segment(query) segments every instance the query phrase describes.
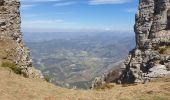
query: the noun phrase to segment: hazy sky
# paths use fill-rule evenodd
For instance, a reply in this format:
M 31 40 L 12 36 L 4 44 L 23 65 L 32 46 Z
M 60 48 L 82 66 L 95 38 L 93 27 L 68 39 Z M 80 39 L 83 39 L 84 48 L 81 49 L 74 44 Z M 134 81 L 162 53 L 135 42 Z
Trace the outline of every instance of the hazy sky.
M 78 31 L 91 30 L 99 31 L 102 30 L 111 30 L 122 31 L 133 30 L 134 20 L 135 22 L 135 13 L 137 9 L 138 0 L 20 0 L 21 2 L 21 9 L 22 23 L 22 27 L 23 31 L 73 31 L 80 30 Z

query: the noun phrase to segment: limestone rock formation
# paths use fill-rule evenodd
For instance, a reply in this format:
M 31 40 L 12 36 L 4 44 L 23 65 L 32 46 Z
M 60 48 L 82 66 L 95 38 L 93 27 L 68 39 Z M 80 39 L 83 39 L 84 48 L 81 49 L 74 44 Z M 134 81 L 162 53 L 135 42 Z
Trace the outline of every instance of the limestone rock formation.
M 149 81 L 156 78 L 170 75 L 169 67 L 170 65 L 170 0 L 139 0 L 139 9 L 136 15 L 135 34 L 136 32 L 136 48 L 130 52 L 128 57 L 124 64 L 124 67 L 122 67 L 122 73 L 119 79 L 119 83 L 135 83 L 133 82 L 139 83 Z
M 129 55 L 124 63 L 121 67 L 120 75 L 116 81 L 121 84 L 126 83 L 144 83 L 147 81 L 153 80 L 157 78 L 164 77 L 170 77 L 170 0 L 139 0 L 139 6 L 138 11 L 136 15 L 136 21 L 134 29 L 136 34 L 136 48 L 131 51 L 130 51 Z M 114 77 L 113 75 L 109 76 L 112 72 L 105 75 L 101 77 L 97 77 L 92 83 L 92 88 L 98 88 L 102 86 L 107 83 L 114 81 L 114 80 L 105 81 L 111 78 L 109 77 Z
M 30 54 L 29 50 L 25 47 L 22 40 L 21 25 L 20 11 L 19 10 L 20 4 L 19 0 L 0 0 L 0 61 L 8 60 L 11 61 L 16 64 L 20 68 L 21 72 L 25 77 L 42 78 L 44 78 L 43 77 L 40 71 L 36 70 L 32 67 L 32 61 L 30 58 Z

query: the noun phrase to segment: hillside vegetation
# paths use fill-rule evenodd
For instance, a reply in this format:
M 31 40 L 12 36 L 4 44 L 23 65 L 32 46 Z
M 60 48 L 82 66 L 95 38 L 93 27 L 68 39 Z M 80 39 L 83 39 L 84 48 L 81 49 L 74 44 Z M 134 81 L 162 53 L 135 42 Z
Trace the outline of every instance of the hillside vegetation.
M 121 86 L 119 85 L 114 85 L 114 84 L 106 86 L 106 88 L 101 90 L 84 90 L 66 89 L 58 87 L 39 79 L 33 79 L 25 78 L 21 76 L 14 73 L 7 68 L 3 68 L 1 65 L 0 70 L 0 100 L 166 100 L 170 99 L 170 79 L 163 79 L 159 80 L 159 82 L 153 82 L 145 84 L 134 85 L 130 86 L 126 85 Z
M 33 61 L 33 65 L 38 69 L 41 70 L 44 75 L 49 77 L 51 82 L 57 85 L 64 87 L 70 88 L 74 87 L 86 89 L 89 89 L 91 82 L 96 76 L 100 76 L 104 73 L 108 73 L 108 71 L 115 69 L 115 67 L 121 63 L 123 58 L 124 59 L 127 55 L 129 50 L 130 50 L 135 47 L 134 36 L 129 33 L 121 33 L 122 34 L 129 34 L 126 36 L 117 35 L 120 33 L 113 33 L 109 32 L 97 33 L 99 32 L 88 34 L 87 34 L 79 32 L 79 36 L 75 35 L 78 33 L 74 32 L 76 33 L 68 33 L 64 35 L 58 33 L 54 33 L 49 35 L 48 33 L 43 33 L 39 34 L 39 36 L 40 40 L 36 40 L 37 38 L 32 36 L 39 33 L 36 33 L 26 33 L 27 35 L 25 37 L 25 41 L 30 41 L 25 43 L 29 48 L 31 52 L 31 56 Z M 72 38 L 69 37 L 69 35 L 72 35 Z M 45 37 L 43 39 L 43 36 L 47 36 Z M 61 35 L 63 37 L 59 38 Z M 53 37 L 52 39 L 49 37 Z M 28 38 L 31 37 L 33 38 Z M 47 39 L 48 41 L 45 40 Z

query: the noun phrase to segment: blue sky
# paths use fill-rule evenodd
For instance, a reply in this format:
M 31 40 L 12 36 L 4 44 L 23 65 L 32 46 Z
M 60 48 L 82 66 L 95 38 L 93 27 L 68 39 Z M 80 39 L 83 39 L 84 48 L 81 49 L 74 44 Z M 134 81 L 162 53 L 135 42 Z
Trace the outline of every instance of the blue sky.
M 22 23 L 22 30 L 25 31 L 30 31 L 47 32 L 68 31 L 128 31 L 133 30 L 133 27 L 135 19 L 135 13 L 137 9 L 138 0 L 20 0 L 21 2 L 21 6 L 20 11 L 21 9 Z

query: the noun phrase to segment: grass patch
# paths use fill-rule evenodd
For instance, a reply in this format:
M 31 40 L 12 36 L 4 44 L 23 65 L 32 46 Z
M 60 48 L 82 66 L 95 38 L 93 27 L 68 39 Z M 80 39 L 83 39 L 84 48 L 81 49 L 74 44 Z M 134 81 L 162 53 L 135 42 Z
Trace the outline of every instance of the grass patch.
M 50 82 L 50 77 L 46 75 L 44 75 L 44 79 L 46 82 Z
M 160 54 L 165 54 L 168 48 L 169 50 L 170 46 L 163 46 L 158 49 Z
M 0 58 L 5 59 L 7 58 L 8 54 L 8 53 L 3 50 L 0 50 Z
M 101 87 L 96 89 L 97 90 L 106 90 L 107 89 L 108 90 L 113 88 L 114 86 L 114 84 L 106 84 Z
M 122 84 L 122 87 L 134 86 L 138 85 L 134 83 L 135 84 Z
M 104 85 L 101 89 L 112 89 L 114 86 L 114 84 L 108 84 Z
M 145 95 L 141 97 L 139 97 L 139 99 L 136 100 L 169 100 L 169 97 L 165 96 L 155 96 Z M 138 97 L 137 97 L 137 98 L 138 98 Z
M 10 68 L 13 72 L 17 74 L 21 74 L 21 70 L 14 62 L 10 61 L 4 61 L 1 63 L 1 67 Z
M 154 95 L 153 100 L 168 100 L 169 98 L 168 97 L 160 96 L 155 96 Z
M 160 54 L 164 54 L 166 50 L 166 48 L 159 48 L 159 52 Z

